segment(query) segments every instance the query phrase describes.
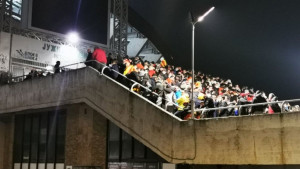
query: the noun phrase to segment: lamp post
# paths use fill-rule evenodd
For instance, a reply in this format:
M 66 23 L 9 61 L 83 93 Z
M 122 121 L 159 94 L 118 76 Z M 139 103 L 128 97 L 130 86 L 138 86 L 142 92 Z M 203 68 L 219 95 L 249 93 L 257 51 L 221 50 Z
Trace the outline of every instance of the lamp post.
M 211 8 L 203 15 L 198 18 L 197 21 L 193 22 L 192 23 L 192 84 L 191 89 L 192 87 L 191 102 L 191 119 L 194 119 L 194 114 L 195 104 L 193 99 L 194 97 L 194 39 L 195 29 L 195 25 L 199 22 L 203 21 L 206 16 L 212 11 L 214 10 L 214 7 Z

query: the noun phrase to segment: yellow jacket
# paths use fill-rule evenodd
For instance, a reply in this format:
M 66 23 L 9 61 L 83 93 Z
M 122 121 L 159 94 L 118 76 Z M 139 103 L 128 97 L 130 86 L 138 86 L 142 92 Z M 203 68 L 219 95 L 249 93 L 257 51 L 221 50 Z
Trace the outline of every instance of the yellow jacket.
M 189 99 L 190 100 L 188 96 L 183 95 L 182 97 L 181 95 L 181 97 L 177 99 L 178 106 L 178 110 L 183 110 L 185 108 L 184 103 L 189 103 Z

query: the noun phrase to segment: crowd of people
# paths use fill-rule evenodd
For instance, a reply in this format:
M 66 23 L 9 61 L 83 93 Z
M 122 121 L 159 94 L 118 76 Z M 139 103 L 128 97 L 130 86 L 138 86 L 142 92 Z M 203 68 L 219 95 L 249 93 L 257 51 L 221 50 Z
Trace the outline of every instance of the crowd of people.
M 117 59 L 110 54 L 106 57 L 97 47 L 93 53 L 89 50 L 87 61 L 96 60 L 101 63 L 110 67 L 111 69 L 105 70 L 105 74 L 131 88 L 135 81 L 142 85 L 138 85 L 134 86 L 133 90 L 145 97 L 157 105 L 172 113 L 176 116 L 182 119 L 187 119 L 191 117 L 191 99 L 193 99 L 196 109 L 207 108 L 213 108 L 260 103 L 278 101 L 278 99 L 273 93 L 267 94 L 263 91 L 255 90 L 252 88 L 246 87 L 241 87 L 238 85 L 234 85 L 230 79 L 223 79 L 219 77 L 215 77 L 199 72 L 195 73 L 194 89 L 193 98 L 191 98 L 192 94 L 192 75 L 191 71 L 185 70 L 180 67 L 176 67 L 172 65 L 168 65 L 165 59 L 161 58 L 159 62 L 155 63 L 155 62 L 144 61 L 139 57 L 129 58 L 128 56 L 123 59 L 123 63 L 118 63 Z M 262 105 L 249 107 L 233 108 L 229 108 L 217 110 L 201 111 L 194 112 L 194 117 L 199 118 L 209 118 L 230 116 L 247 115 L 267 113 L 267 114 L 280 113 L 282 105 L 285 111 L 291 111 L 291 107 L 288 102 L 283 105 L 276 103 L 277 104 Z M 101 69 L 101 66 L 96 63 L 96 65 L 86 65 L 88 66 L 92 66 L 97 69 Z M 125 76 L 131 80 L 127 80 L 123 77 Z M 123 74 L 122 76 L 115 72 Z
M 194 112 L 194 118 L 209 118 L 258 114 L 269 114 L 278 113 L 282 111 L 288 112 L 293 111 L 300 111 L 299 106 L 292 106 L 288 103 L 281 104 L 279 103 L 245 107 L 239 107 L 243 105 L 270 102 L 278 101 L 278 98 L 272 93 L 267 95 L 264 91 L 256 90 L 245 86 L 241 88 L 238 84 L 233 84 L 230 79 L 224 79 L 205 74 L 201 72 L 195 72 L 194 81 L 193 99 L 192 96 L 192 75 L 191 71 L 186 70 L 181 67 L 177 67 L 167 64 L 166 60 L 162 57 L 158 62 L 143 61 L 140 57 L 129 58 L 128 56 L 118 60 L 110 52 L 107 57 L 105 51 L 99 48 L 95 48 L 93 52 L 89 49 L 85 64 L 101 71 L 104 66 L 107 66 L 104 73 L 114 79 L 146 98 L 155 104 L 172 113 L 176 116 L 182 119 L 186 119 L 191 118 L 191 101 L 194 101 L 195 109 L 224 108 L 216 110 L 203 110 Z M 51 74 L 49 72 L 45 75 L 45 72 L 39 72 L 33 69 L 24 80 L 32 79 L 38 77 L 42 77 Z M 61 68 L 59 60 L 53 68 L 53 74 L 65 71 L 66 68 Z

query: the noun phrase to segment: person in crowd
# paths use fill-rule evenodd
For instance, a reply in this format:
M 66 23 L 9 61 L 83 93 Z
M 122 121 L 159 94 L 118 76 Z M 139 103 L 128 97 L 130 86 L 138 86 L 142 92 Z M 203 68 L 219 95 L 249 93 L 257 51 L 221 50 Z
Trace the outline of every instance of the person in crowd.
M 160 61 L 160 66 L 163 68 L 167 66 L 167 63 L 165 59 L 163 58 L 165 57 L 161 57 L 160 59 L 161 63 Z
M 91 66 L 94 64 L 91 62 L 93 57 L 92 54 L 91 49 L 87 49 L 87 55 L 88 53 L 85 64 L 87 66 Z
M 188 115 L 188 109 L 189 109 L 188 105 L 190 101 L 188 93 L 184 92 L 183 92 L 181 97 L 176 101 L 178 105 L 177 110 L 174 114 L 176 116 L 182 119 L 184 119 L 184 117 Z
M 164 89 L 164 101 L 165 99 L 164 105 L 164 109 L 168 111 L 173 113 L 174 111 L 174 105 L 175 107 L 174 103 L 176 102 L 174 90 L 175 90 L 174 87 L 171 86 L 170 82 L 167 82 L 166 87 Z
M 114 59 L 113 54 L 111 53 L 109 53 L 107 57 L 107 65 L 108 67 L 111 63 L 112 65 L 112 63 Z
M 278 103 L 274 104 L 269 104 L 268 107 L 268 114 L 280 113 L 281 111 L 281 109 L 279 105 L 278 104 Z M 267 100 L 269 102 L 273 102 L 278 101 L 278 98 L 274 95 L 276 94 L 270 93 Z
M 118 76 L 119 69 L 118 64 L 116 63 L 118 63 L 117 59 L 113 59 L 110 65 L 110 72 L 109 76 L 114 79 L 116 80 L 117 79 L 119 75 Z
M 124 76 L 125 74 L 125 76 L 129 74 L 133 71 L 134 71 L 134 65 L 132 65 L 129 59 L 124 59 L 123 64 L 125 65 L 125 69 L 123 73 Z
M 60 73 L 61 71 L 60 65 L 60 61 L 57 61 L 55 65 L 54 66 L 54 71 L 55 75 L 56 73 Z
M 28 74 L 27 76 L 26 74 L 26 78 L 23 80 L 28 80 L 33 78 L 33 75 L 35 70 L 33 68 Z
M 220 98 L 220 103 L 219 101 L 218 107 L 226 107 L 230 104 L 229 101 L 228 96 L 226 95 L 222 95 Z M 230 115 L 230 110 L 228 109 L 222 109 L 218 111 L 218 116 L 221 117 L 225 117 Z
M 206 95 L 202 93 L 201 92 L 198 96 L 198 98 L 201 102 L 200 108 L 214 108 L 214 103 L 212 98 L 208 95 Z M 213 118 L 215 115 L 214 110 L 208 110 L 210 111 L 205 111 L 201 114 L 204 114 L 204 117 L 209 118 Z
M 93 65 L 95 66 L 92 66 L 96 69 L 100 71 L 103 67 L 104 66 L 107 64 L 107 59 L 105 51 L 99 48 L 100 47 L 96 47 L 95 46 L 94 51 L 92 55 L 92 59 L 96 61 Z
M 238 100 L 238 104 L 236 105 L 246 105 L 251 103 L 249 101 L 248 103 L 247 96 L 245 93 L 241 93 L 239 98 Z M 239 110 L 240 115 L 249 115 L 249 108 L 247 107 L 241 107 Z
M 254 95 L 253 101 L 252 102 L 253 104 L 258 103 L 262 103 L 267 102 L 266 96 L 264 92 L 260 92 L 258 89 Z M 262 114 L 266 108 L 268 106 L 266 105 L 261 105 L 257 106 L 252 106 L 251 109 L 250 114 Z

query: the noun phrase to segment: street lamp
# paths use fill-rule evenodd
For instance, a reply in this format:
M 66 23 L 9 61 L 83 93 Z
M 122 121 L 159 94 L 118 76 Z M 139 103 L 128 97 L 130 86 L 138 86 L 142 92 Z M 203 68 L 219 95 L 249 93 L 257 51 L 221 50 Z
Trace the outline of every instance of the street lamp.
M 203 21 L 206 16 L 212 11 L 214 10 L 214 7 L 211 8 L 203 15 L 198 18 L 197 21 L 193 22 L 192 23 L 192 84 L 191 89 L 192 87 L 191 102 L 191 119 L 194 119 L 194 114 L 195 104 L 193 99 L 194 97 L 194 39 L 195 29 L 195 25 L 199 22 Z

